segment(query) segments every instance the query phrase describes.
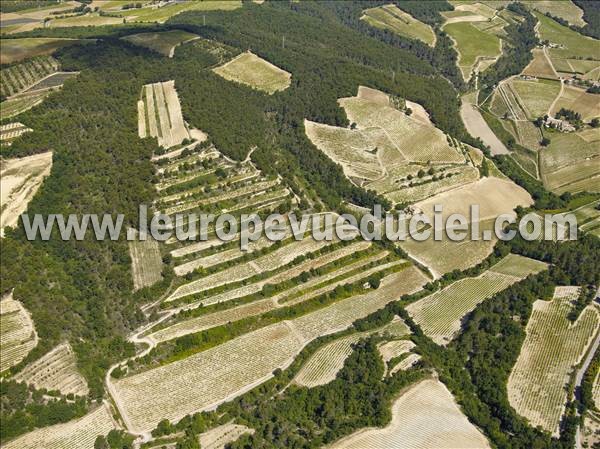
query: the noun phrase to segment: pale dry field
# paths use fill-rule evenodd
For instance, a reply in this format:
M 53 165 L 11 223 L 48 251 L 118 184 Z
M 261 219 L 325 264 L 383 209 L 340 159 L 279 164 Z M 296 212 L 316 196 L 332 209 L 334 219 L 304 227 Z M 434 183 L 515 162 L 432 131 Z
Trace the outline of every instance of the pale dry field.
M 278 323 L 259 329 L 187 358 L 116 381 L 115 388 L 120 399 L 120 411 L 131 422 L 134 429 L 144 431 L 152 429 L 163 418 L 177 420 L 189 413 L 212 408 L 222 402 L 233 398 L 270 378 L 274 369 L 288 367 L 303 346 L 315 338 L 347 328 L 352 322 L 377 310 L 404 293 L 411 293 L 421 288 L 427 280 L 419 271 L 411 267 L 384 278 L 379 289 L 346 299 L 293 320 Z
M 132 262 L 132 271 L 134 290 L 138 290 L 144 287 L 150 286 L 161 280 L 161 276 L 163 265 L 158 243 L 151 236 L 147 236 L 147 240 L 136 240 L 128 242 L 130 255 Z M 136 232 L 136 237 L 140 234 Z
M 557 79 L 558 75 L 555 70 L 543 49 L 535 48 L 532 51 L 533 59 L 528 65 L 521 73 L 525 75 L 539 77 L 544 78 Z
M 38 389 L 43 388 L 50 390 L 59 390 L 62 394 L 66 395 L 71 393 L 80 396 L 86 396 L 89 390 L 86 380 L 78 371 L 76 357 L 69 343 L 64 343 L 59 345 L 39 359 L 29 364 L 21 371 L 13 377 L 13 380 L 33 385 Z
M 515 365 L 508 380 L 507 389 L 510 403 L 519 414 L 527 418 L 533 426 L 540 426 L 555 436 L 559 436 L 559 426 L 567 398 L 566 386 L 575 367 L 583 358 L 600 326 L 600 314 L 596 305 L 592 304 L 585 308 L 574 324 L 566 318 L 572 306 L 571 302 L 578 297 L 580 287 L 556 287 L 552 301 L 539 300 L 534 303 L 532 313 L 526 328 L 526 337 Z
M 237 440 L 241 435 L 254 433 L 254 430 L 242 425 L 229 423 L 214 428 L 206 432 L 199 434 L 200 446 L 203 449 L 224 449 L 227 444 Z
M 3 445 L 3 449 L 92 449 L 97 436 L 101 435 L 106 436 L 110 431 L 116 427 L 107 405 L 103 404 L 79 419 L 35 430 L 19 437 Z
M 142 101 L 146 104 L 143 108 L 138 102 L 138 135 L 142 138 L 149 136 L 157 138 L 160 146 L 167 148 L 181 144 L 184 139 L 189 139 L 190 135 L 183 120 L 179 99 L 174 84 L 174 80 L 145 85 L 143 90 Z
M 562 93 L 549 112 L 553 116 L 562 108 L 573 110 L 581 114 L 582 120 L 586 122 L 596 117 L 600 117 L 600 97 L 596 94 L 587 93 L 584 89 L 572 86 L 565 86 Z
M 403 11 L 394 5 L 386 5 L 378 7 L 364 10 L 360 19 L 377 28 L 388 30 L 399 35 L 414 39 L 418 39 L 432 47 L 435 45 L 436 37 L 430 26 L 416 19 L 409 14 Z
M 402 393 L 392 406 L 392 421 L 384 428 L 368 428 L 357 432 L 345 438 L 330 446 L 331 449 L 398 448 L 407 449 L 476 449 L 491 448 L 484 435 L 472 424 L 468 420 L 457 405 L 452 395 L 444 384 L 434 379 L 428 379 L 419 382 Z
M 33 197 L 41 185 L 45 177 L 50 174 L 52 163 L 52 152 L 48 152 L 22 158 L 12 159 L 5 159 L 0 161 L 0 226 L 3 236 L 3 229 L 6 227 L 13 227 L 17 224 L 20 214 L 26 211 L 28 203 Z
M 214 72 L 226 79 L 232 81 L 247 85 L 253 88 L 264 91 L 270 94 L 286 89 L 291 84 L 291 74 L 254 54 L 248 51 L 239 55 L 222 66 L 213 69 Z
M 439 345 L 446 345 L 460 332 L 463 319 L 480 303 L 529 275 L 546 269 L 546 265 L 541 262 L 511 254 L 478 277 L 462 279 L 437 292 L 408 305 L 406 309 L 415 321 L 422 328 L 423 332 Z
M 29 313 L 19 301 L 13 299 L 12 292 L 0 300 L 0 373 L 15 365 L 25 358 L 30 351 L 37 345 L 38 338 L 34 328 L 34 324 Z

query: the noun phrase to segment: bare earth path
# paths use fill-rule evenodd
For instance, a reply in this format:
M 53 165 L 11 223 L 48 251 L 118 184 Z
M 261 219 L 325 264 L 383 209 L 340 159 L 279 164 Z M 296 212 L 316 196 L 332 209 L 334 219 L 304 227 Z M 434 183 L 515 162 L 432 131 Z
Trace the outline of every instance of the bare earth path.
M 504 154 L 509 154 L 509 151 L 488 126 L 480 112 L 479 112 L 475 106 L 463 99 L 460 111 L 460 114 L 467 130 L 473 137 L 479 137 L 484 143 L 490 147 L 490 150 L 493 155 Z

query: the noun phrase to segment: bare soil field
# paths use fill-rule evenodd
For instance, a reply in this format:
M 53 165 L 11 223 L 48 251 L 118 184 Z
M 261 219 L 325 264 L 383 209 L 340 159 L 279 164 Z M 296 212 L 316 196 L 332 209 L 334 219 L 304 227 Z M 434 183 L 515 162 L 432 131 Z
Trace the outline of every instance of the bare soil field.
M 461 117 L 468 132 L 474 137 L 479 137 L 484 143 L 490 147 L 490 150 L 493 155 L 504 154 L 508 154 L 509 152 L 505 146 L 497 137 L 489 127 L 476 107 L 463 99 L 460 111 Z
M 245 52 L 223 65 L 212 70 L 224 78 L 228 80 L 244 84 L 256 89 L 264 91 L 270 94 L 286 89 L 291 84 L 291 74 L 250 52 Z
M 237 440 L 242 434 L 250 434 L 254 433 L 254 430 L 242 425 L 229 423 L 214 428 L 206 432 L 199 434 L 200 446 L 203 449 L 224 449 L 227 444 Z
M 592 304 L 585 308 L 575 323 L 571 323 L 567 318 L 573 300 L 578 297 L 579 287 L 557 287 L 551 301 L 538 300 L 534 303 L 532 313 L 526 328 L 526 337 L 515 365 L 510 375 L 507 387 L 510 402 L 517 412 L 528 419 L 533 426 L 540 426 L 557 437 L 559 432 L 559 424 L 564 410 L 567 394 L 565 387 L 574 368 L 584 356 L 600 326 L 600 314 L 596 305 Z
M 21 371 L 13 377 L 13 380 L 33 385 L 38 389 L 43 388 L 50 390 L 58 390 L 65 395 L 72 394 L 80 396 L 86 396 L 89 390 L 86 380 L 78 371 L 76 357 L 71 347 L 67 342 L 59 345 L 39 359 L 28 365 Z
M 439 449 L 482 449 L 491 447 L 483 434 L 472 424 L 468 420 L 457 405 L 452 395 L 444 384 L 434 379 L 429 379 L 418 382 L 402 393 L 392 406 L 392 422 L 384 428 L 372 428 L 361 430 L 333 444 L 330 448 L 337 449 L 393 448 L 414 449 L 434 448 Z
M 1 210 L 0 217 L 0 228 L 16 226 L 21 213 L 25 212 L 28 203 L 33 197 L 42 183 L 44 178 L 49 175 L 52 164 L 52 151 L 40 154 L 17 159 L 7 159 L 0 161 L 0 206 Z

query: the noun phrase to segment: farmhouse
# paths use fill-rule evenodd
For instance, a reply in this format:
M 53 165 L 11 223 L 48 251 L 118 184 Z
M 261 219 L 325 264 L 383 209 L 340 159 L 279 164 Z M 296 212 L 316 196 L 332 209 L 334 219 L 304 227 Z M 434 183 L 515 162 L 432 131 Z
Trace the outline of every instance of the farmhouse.
M 556 129 L 562 132 L 572 132 L 576 131 L 576 128 L 568 122 L 564 120 L 558 119 L 549 116 L 544 119 L 544 125 L 547 127 Z

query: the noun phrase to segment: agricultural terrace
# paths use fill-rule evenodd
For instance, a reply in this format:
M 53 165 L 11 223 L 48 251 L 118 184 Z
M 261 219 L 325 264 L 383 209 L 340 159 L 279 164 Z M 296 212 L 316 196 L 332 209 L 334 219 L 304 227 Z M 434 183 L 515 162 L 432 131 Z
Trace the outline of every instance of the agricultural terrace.
M 94 410 L 79 419 L 64 423 L 38 429 L 17 438 L 3 445 L 3 449 L 88 449 L 92 448 L 97 437 L 101 435 L 106 436 L 111 430 L 117 428 L 105 402 Z
M 417 39 L 431 46 L 435 45 L 436 38 L 435 34 L 430 26 L 416 19 L 409 14 L 392 4 L 364 10 L 361 19 L 373 27 L 391 31 L 399 35 L 413 39 Z
M 583 358 L 600 326 L 600 317 L 596 304 L 589 305 L 583 310 L 575 323 L 571 323 L 567 318 L 572 307 L 572 303 L 579 295 L 579 287 L 556 287 L 552 301 L 539 300 L 534 303 L 532 313 L 526 328 L 526 337 L 515 365 L 510 375 L 507 387 L 510 403 L 519 414 L 527 418 L 533 426 L 539 426 L 558 437 L 559 426 L 567 398 L 566 386 L 575 367 Z
M 27 60 L 26 62 L 14 65 L 0 71 L 0 93 L 2 97 L 9 97 L 18 93 L 26 90 L 31 87 L 39 81 L 49 75 L 59 70 L 60 65 L 57 60 L 50 56 L 40 56 Z
M 592 133 L 585 131 L 571 133 L 545 132 L 551 140 L 551 144 L 540 152 L 540 168 L 543 182 L 548 189 L 558 193 L 569 192 L 574 193 L 582 191 L 599 191 L 600 172 L 599 163 L 600 158 L 599 133 L 594 129 Z M 565 148 L 570 150 L 566 153 Z
M 360 86 L 356 97 L 344 98 L 338 100 L 352 123 L 350 128 L 335 127 L 305 120 L 305 132 L 314 145 L 335 162 L 341 165 L 346 177 L 358 186 L 374 190 L 396 203 L 413 202 L 477 180 L 479 176 L 478 170 L 465 159 L 466 148 L 462 144 L 447 136 L 430 122 L 427 113 L 420 105 L 396 98 L 391 98 L 381 91 Z
M 323 385 L 335 379 L 336 375 L 342 368 L 346 359 L 352 352 L 352 345 L 361 339 L 367 337 L 371 332 L 355 333 L 335 340 L 323 346 L 316 351 L 302 367 L 293 380 L 294 384 L 311 388 L 319 385 Z M 379 330 L 378 333 L 382 334 L 389 333 L 396 337 L 401 337 L 409 334 L 409 330 L 402 320 L 396 320 Z M 413 343 L 407 340 L 390 341 L 391 344 L 400 343 L 407 346 Z M 385 357 L 382 350 L 382 356 L 387 363 Z
M 439 291 L 407 306 L 406 309 L 423 331 L 427 335 L 440 345 L 447 345 L 460 331 L 463 318 L 480 303 L 528 276 L 546 269 L 546 264 L 531 259 L 511 254 L 502 260 L 478 277 L 462 279 Z
M 254 433 L 254 430 L 242 425 L 229 423 L 210 429 L 209 431 L 201 433 L 199 436 L 200 446 L 203 449 L 224 449 L 227 444 L 237 440 L 241 435 Z
M 227 80 L 247 85 L 255 89 L 261 90 L 271 94 L 286 89 L 291 84 L 291 74 L 254 54 L 249 51 L 236 56 L 234 59 L 212 70 L 216 73 Z
M 37 344 L 37 335 L 35 331 L 33 322 L 28 311 L 23 306 L 19 301 L 13 299 L 11 293 L 0 300 L 0 349 L 1 353 L 0 362 L 0 373 L 23 360 L 26 356 Z
M 583 206 L 572 211 L 571 212 L 576 216 L 579 228 L 585 232 L 589 232 L 599 237 L 600 237 L 600 209 L 597 208 L 597 202 L 593 202 Z
M 128 242 L 130 255 L 132 262 L 132 270 L 134 290 L 149 286 L 161 280 L 162 266 L 162 259 L 158 244 L 152 237 L 148 236 L 146 240 L 137 240 Z
M 359 241 L 288 267 L 265 278 L 261 276 L 239 287 L 225 286 L 226 290 L 213 294 L 208 293 L 205 297 L 180 308 L 188 312 L 181 317 L 175 316 L 174 321 L 167 321 L 164 326 L 148 335 L 149 339 L 158 343 L 219 326 L 227 325 L 240 320 L 272 311 L 278 308 L 296 305 L 332 291 L 339 286 L 365 281 L 371 275 L 383 274 L 387 271 L 400 269 L 406 265 L 406 261 L 394 257 L 365 241 Z M 213 312 L 206 312 L 201 308 L 196 312 L 189 312 L 201 305 L 207 306 L 218 303 L 227 303 L 228 308 L 221 307 Z M 309 271 L 313 276 L 306 280 Z
M 0 120 L 4 120 L 11 117 L 18 115 L 30 109 L 43 101 L 45 97 L 49 95 L 52 92 L 48 90 L 37 93 L 24 96 L 19 96 L 3 101 L 0 105 Z
M 13 140 L 25 133 L 33 131 L 33 130 L 18 122 L 14 122 L 0 126 L 0 143 L 4 146 L 10 146 Z
M 59 345 L 39 359 L 33 362 L 28 365 L 16 375 L 12 379 L 18 382 L 23 382 L 27 384 L 33 385 L 38 389 L 57 390 L 65 395 L 72 394 L 82 396 L 87 396 L 89 390 L 85 379 L 78 371 L 76 357 L 71 347 L 67 342 Z
M 377 310 L 404 293 L 411 293 L 420 289 L 428 280 L 416 269 L 411 267 L 389 275 L 383 279 L 378 289 L 370 289 L 365 293 L 348 298 L 290 321 L 279 322 L 232 339 L 220 345 L 175 362 L 118 380 L 115 384 L 121 414 L 132 423 L 133 429 L 145 431 L 152 429 L 162 419 L 178 420 L 187 414 L 210 408 L 226 400 L 230 400 L 271 377 L 274 369 L 287 367 L 303 347 L 317 337 L 342 330 L 350 326 L 356 319 L 361 318 Z
M 470 22 L 462 22 L 446 23 L 442 29 L 450 36 L 453 41 L 458 54 L 458 66 L 462 73 L 465 80 L 469 80 L 473 71 L 482 71 L 479 65 L 484 63 L 486 68 L 497 59 L 502 53 L 502 46 L 500 38 L 494 34 L 480 29 Z
M 46 55 L 50 55 L 60 48 L 71 45 L 88 42 L 93 42 L 93 40 L 85 40 L 62 38 L 23 38 L 19 39 L 4 39 L 2 45 L 2 51 L 0 54 L 0 64 L 8 64 L 37 56 Z
M 12 227 L 17 224 L 19 216 L 27 209 L 27 205 L 37 191 L 45 177 L 49 175 L 52 164 L 52 152 L 48 152 L 22 158 L 0 160 L 0 207 L 1 211 L 0 216 L 0 230 L 7 226 Z
M 168 81 L 145 85 L 142 90 L 142 98 L 138 102 L 138 133 L 140 138 L 151 137 L 157 137 L 159 145 L 164 148 L 169 148 L 173 146 L 181 144 L 185 139 L 190 139 L 190 134 L 184 122 L 178 97 L 174 85 L 174 81 Z
M 125 36 L 122 39 L 139 46 L 147 48 L 169 57 L 173 57 L 174 53 L 175 47 L 186 42 L 199 38 L 197 35 L 180 30 L 169 30 L 169 31 L 150 33 L 142 33 Z
M 426 379 L 412 386 L 399 397 L 392 405 L 392 420 L 384 429 L 372 428 L 361 430 L 347 437 L 340 440 L 330 447 L 334 449 L 353 449 L 395 447 L 410 448 L 463 449 L 470 448 L 474 449 L 491 448 L 485 437 L 463 414 L 446 386 L 436 379 Z

